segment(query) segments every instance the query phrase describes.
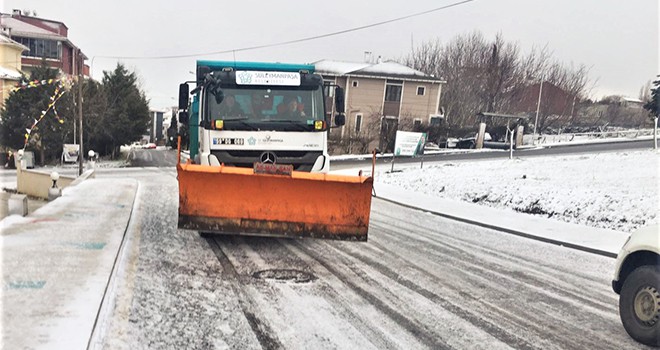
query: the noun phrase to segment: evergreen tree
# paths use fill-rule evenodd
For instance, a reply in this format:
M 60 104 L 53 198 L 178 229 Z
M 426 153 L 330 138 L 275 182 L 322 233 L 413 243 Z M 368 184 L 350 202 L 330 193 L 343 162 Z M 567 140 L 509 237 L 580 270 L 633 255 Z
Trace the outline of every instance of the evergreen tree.
M 146 133 L 150 122 L 149 113 L 148 101 L 144 92 L 140 90 L 137 84 L 137 75 L 133 72 L 129 72 L 123 64 L 119 63 L 113 72 L 104 71 L 103 84 L 103 88 L 106 99 L 106 107 L 102 122 L 104 131 L 103 136 L 98 142 L 102 142 L 105 146 L 106 150 L 110 149 L 113 153 L 118 150 L 120 145 L 127 144 L 140 139 L 142 135 Z
M 31 128 L 36 120 L 40 118 L 43 111 L 47 110 L 51 98 L 54 94 L 56 87 L 56 83 L 41 85 L 12 92 L 9 96 L 1 113 L 0 124 L 1 142 L 3 146 L 13 149 L 20 149 L 24 147 L 26 130 Z M 66 101 L 71 97 L 66 92 L 55 105 L 55 110 L 50 109 L 36 127 L 32 129 L 26 150 L 35 151 L 40 157 L 40 163 L 43 164 L 52 159 L 59 159 L 67 130 L 72 129 L 74 117 Z M 26 83 L 30 81 L 39 80 L 57 79 L 57 71 L 43 64 L 33 71 L 29 79 L 23 78 L 22 82 Z
M 659 97 L 660 79 L 653 82 L 654 87 L 651 91 L 651 100 L 644 105 L 644 108 L 650 112 L 651 112 L 651 117 L 652 119 L 660 115 L 660 101 Z
M 107 112 L 107 99 L 103 85 L 96 81 L 89 79 L 84 82 L 83 89 L 83 124 L 84 130 L 83 134 L 84 142 L 84 148 L 87 150 L 93 150 L 101 155 L 107 155 L 113 153 L 112 136 L 112 129 L 107 125 L 111 123 L 110 116 Z M 77 86 L 73 89 L 77 93 Z

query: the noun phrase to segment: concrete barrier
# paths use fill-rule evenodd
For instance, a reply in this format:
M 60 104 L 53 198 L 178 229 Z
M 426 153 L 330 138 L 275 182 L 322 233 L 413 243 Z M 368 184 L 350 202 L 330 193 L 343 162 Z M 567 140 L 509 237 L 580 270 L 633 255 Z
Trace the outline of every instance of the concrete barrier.
M 49 173 L 32 170 L 23 169 L 19 166 L 17 169 L 17 192 L 28 195 L 48 200 L 48 190 L 52 185 L 52 181 Z M 95 177 L 94 170 L 92 169 L 87 171 L 77 178 L 75 177 L 60 175 L 57 186 L 62 189 L 77 184 L 86 179 Z

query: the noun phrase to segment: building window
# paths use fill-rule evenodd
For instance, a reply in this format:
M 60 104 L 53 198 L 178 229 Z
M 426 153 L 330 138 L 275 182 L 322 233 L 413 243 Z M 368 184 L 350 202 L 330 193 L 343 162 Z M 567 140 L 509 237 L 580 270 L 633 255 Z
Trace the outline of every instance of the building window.
M 331 85 L 329 84 L 334 84 L 334 81 L 324 80 L 324 82 L 325 96 L 329 97 L 333 97 L 335 92 L 336 86 Z
M 11 38 L 18 42 L 29 48 L 29 51 L 23 52 L 21 56 L 32 57 L 36 57 L 41 58 L 43 57 L 53 59 L 61 59 L 61 44 L 59 41 L 33 38 L 15 37 Z
M 401 99 L 402 86 L 401 85 L 397 85 L 391 84 L 387 83 L 389 84 L 386 84 L 385 95 L 385 101 L 394 102 L 399 102 Z
M 335 89 L 338 88 L 332 85 L 328 84 L 327 85 L 323 85 L 323 89 L 325 90 L 325 96 L 330 97 L 334 97 L 335 95 Z M 334 84 L 334 82 L 331 83 Z
M 444 116 L 440 115 L 431 115 L 429 118 L 429 124 L 432 126 L 437 126 L 441 125 L 442 121 L 444 118 Z
M 418 86 L 417 89 L 417 95 L 420 96 L 424 96 L 425 94 L 425 87 L 423 86 Z
M 362 119 L 362 114 L 356 114 L 355 121 L 355 131 L 356 133 L 360 133 L 361 129 Z
M 356 87 L 354 88 L 358 87 L 359 83 L 359 81 L 355 80 L 353 81 L 352 82 L 352 87 Z

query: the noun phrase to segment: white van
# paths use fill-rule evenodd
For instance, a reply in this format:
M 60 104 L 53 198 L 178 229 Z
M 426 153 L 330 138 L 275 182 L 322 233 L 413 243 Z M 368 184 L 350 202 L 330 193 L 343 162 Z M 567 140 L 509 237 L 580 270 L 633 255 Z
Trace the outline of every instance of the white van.
M 619 306 L 620 317 L 625 329 L 632 338 L 646 345 L 660 347 L 660 225 L 652 225 L 640 229 L 632 233 L 618 254 L 612 286 L 613 290 L 620 295 Z

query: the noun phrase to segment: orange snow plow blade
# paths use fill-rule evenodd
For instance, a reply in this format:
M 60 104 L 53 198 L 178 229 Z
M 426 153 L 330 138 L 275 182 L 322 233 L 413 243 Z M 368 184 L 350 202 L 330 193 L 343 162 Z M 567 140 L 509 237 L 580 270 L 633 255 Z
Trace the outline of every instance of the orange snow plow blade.
M 212 166 L 189 164 L 177 164 L 179 187 L 179 228 L 222 234 L 285 237 L 305 237 L 367 241 L 373 178 L 364 176 L 347 176 L 293 171 L 288 175 L 276 175 L 255 173 L 254 169 L 225 166 Z

